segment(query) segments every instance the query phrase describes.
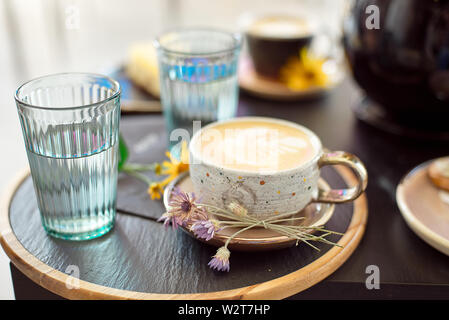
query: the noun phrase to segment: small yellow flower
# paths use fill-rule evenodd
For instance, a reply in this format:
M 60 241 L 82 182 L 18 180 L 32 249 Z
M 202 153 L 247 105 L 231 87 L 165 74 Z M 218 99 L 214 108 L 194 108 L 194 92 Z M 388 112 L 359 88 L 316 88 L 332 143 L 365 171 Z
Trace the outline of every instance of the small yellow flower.
M 290 89 L 299 91 L 308 89 L 311 87 L 326 87 L 329 83 L 328 75 L 323 70 L 323 66 L 326 60 L 312 56 L 305 48 L 300 51 L 299 57 L 293 57 L 287 61 L 280 71 L 281 79 Z
M 179 175 L 179 174 L 188 170 L 189 168 L 189 155 L 188 151 L 187 144 L 184 140 L 182 144 L 181 155 L 181 159 L 179 160 L 174 157 L 171 153 L 167 151 L 166 154 L 170 161 L 164 161 L 162 162 L 163 170 L 161 170 L 161 174 L 166 175 L 174 176 L 175 177 Z
M 152 182 L 147 191 L 149 195 L 150 195 L 152 200 L 156 199 L 160 199 L 162 194 L 163 194 L 163 186 L 160 184 L 162 183 Z
M 161 198 L 161 195 L 163 195 L 165 186 L 173 180 L 176 176 L 172 175 L 170 175 L 165 179 L 159 182 L 153 182 L 149 187 L 147 192 L 151 197 L 152 200 Z
M 147 191 L 150 196 L 152 200 L 157 199 L 161 199 L 161 197 L 164 192 L 164 187 L 181 173 L 187 171 L 189 168 L 189 156 L 187 144 L 184 140 L 182 144 L 181 155 L 180 161 L 167 151 L 166 154 L 170 161 L 163 161 L 161 166 L 158 162 L 155 166 L 154 171 L 157 175 L 168 175 L 165 179 L 161 181 L 151 183 Z

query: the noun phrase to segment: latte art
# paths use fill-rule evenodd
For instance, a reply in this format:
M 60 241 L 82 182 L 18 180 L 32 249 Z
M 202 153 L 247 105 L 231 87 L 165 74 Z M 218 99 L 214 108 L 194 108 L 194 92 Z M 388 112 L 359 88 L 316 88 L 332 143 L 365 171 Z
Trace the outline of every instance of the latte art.
M 194 148 L 200 152 L 203 160 L 225 168 L 256 172 L 267 171 L 279 171 L 291 169 L 309 161 L 318 153 L 309 136 L 298 128 L 281 123 L 254 120 L 252 121 L 238 121 L 219 124 L 211 128 L 204 130 L 196 141 Z

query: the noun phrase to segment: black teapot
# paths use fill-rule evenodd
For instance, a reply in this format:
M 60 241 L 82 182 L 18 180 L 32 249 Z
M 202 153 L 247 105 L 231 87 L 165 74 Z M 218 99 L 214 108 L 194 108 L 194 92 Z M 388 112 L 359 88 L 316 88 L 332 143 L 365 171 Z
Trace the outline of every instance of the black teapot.
M 346 54 L 353 76 L 370 100 L 377 105 L 390 120 L 421 130 L 434 129 L 449 131 L 449 0 L 356 0 L 344 25 L 344 45 Z

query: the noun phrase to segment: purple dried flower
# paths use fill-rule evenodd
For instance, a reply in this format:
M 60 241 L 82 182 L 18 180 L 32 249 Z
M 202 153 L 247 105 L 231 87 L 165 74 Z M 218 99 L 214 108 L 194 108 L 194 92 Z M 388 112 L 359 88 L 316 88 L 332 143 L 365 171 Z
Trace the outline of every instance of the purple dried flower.
M 186 222 L 174 215 L 169 212 L 165 213 L 157 220 L 158 222 L 163 221 L 163 225 L 167 228 L 169 224 L 171 224 L 173 229 L 177 229 L 179 225 L 180 226 L 186 225 L 185 224 Z
M 187 193 L 183 192 L 178 188 L 174 188 L 172 192 L 168 206 L 168 212 L 163 215 L 158 221 L 164 221 L 164 225 L 168 225 L 169 222 L 174 226 L 175 230 L 178 226 L 185 226 L 188 221 L 199 219 L 207 219 L 207 214 L 204 209 L 198 208 L 196 204 L 196 198 L 194 193 Z
M 182 215 L 186 216 L 191 214 L 196 207 L 195 202 L 196 198 L 194 193 L 187 193 L 183 192 L 178 188 L 174 188 L 171 195 L 169 203 L 170 210 L 168 210 L 176 215 Z
M 208 241 L 213 238 L 214 234 L 220 230 L 220 226 L 218 221 L 214 219 L 209 219 L 211 220 L 199 220 L 194 223 L 191 227 L 190 229 L 194 232 L 195 236 L 201 239 L 206 239 L 204 240 Z
M 229 258 L 230 256 L 230 251 L 224 246 L 223 246 L 218 249 L 216 253 L 208 264 L 210 268 L 215 269 L 218 271 L 225 271 L 229 272 L 230 268 Z

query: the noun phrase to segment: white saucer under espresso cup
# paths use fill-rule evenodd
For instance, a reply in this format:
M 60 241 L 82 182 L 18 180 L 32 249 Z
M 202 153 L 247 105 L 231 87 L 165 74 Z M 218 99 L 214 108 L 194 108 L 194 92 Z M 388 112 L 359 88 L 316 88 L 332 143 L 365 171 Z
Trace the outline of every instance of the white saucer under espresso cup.
M 339 203 L 353 201 L 364 191 L 367 185 L 367 172 L 361 161 L 355 156 L 344 151 L 324 152 L 320 139 L 310 130 L 300 125 L 279 119 L 258 117 L 242 117 L 213 123 L 196 132 L 190 143 L 190 174 L 196 194 L 201 198 L 201 202 L 225 208 L 233 201 L 248 209 L 248 214 L 260 218 L 267 218 L 271 216 L 299 212 L 311 202 Z M 358 178 L 358 185 L 345 189 L 332 189 L 324 192 L 317 187 L 321 166 L 338 164 L 350 167 Z

